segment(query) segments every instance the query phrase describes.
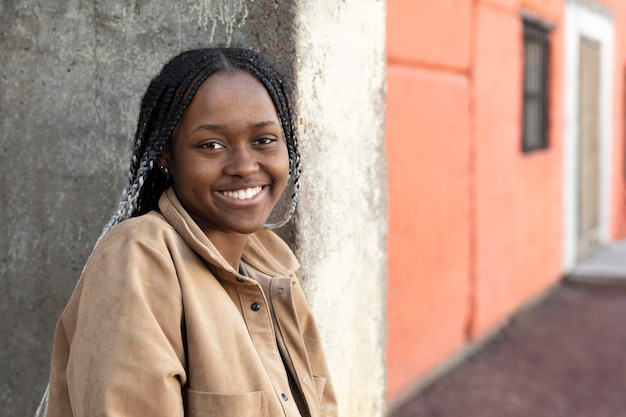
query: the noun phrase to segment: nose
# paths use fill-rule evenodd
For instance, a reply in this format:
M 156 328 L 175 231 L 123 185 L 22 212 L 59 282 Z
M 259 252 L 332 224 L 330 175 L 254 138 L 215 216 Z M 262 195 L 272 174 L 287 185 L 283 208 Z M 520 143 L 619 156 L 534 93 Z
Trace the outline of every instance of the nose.
M 249 176 L 258 171 L 259 166 L 254 156 L 253 150 L 245 146 L 238 146 L 231 148 L 227 163 L 224 168 L 224 171 L 227 175 L 243 177 Z

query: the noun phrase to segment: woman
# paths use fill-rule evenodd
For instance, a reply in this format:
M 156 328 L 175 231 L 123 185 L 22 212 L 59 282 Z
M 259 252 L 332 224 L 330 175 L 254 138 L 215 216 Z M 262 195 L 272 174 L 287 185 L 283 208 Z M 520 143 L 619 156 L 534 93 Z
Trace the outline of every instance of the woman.
M 54 336 L 49 389 L 39 412 L 46 416 L 336 416 L 336 403 L 317 329 L 295 274 L 299 264 L 286 244 L 268 229 L 286 223 L 295 209 L 300 171 L 296 137 L 285 82 L 271 66 L 252 51 L 235 48 L 189 50 L 172 59 L 150 85 L 142 102 L 128 182 L 120 205 L 99 240 L 58 323 Z

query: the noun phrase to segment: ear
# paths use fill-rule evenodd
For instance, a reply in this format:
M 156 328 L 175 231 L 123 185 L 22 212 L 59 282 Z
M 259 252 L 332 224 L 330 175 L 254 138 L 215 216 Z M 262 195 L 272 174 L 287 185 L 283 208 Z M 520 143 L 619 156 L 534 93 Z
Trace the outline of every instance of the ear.
M 171 154 L 170 152 L 169 141 L 164 147 L 160 155 L 156 159 L 156 163 L 159 169 L 164 175 L 168 177 L 171 173 Z

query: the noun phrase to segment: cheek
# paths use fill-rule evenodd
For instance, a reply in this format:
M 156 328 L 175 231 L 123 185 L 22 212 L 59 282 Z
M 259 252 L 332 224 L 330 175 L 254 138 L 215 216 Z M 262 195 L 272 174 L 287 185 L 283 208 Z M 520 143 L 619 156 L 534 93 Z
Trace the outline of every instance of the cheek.
M 270 175 L 274 178 L 275 190 L 276 190 L 280 196 L 285 190 L 289 181 L 290 175 L 289 162 L 288 158 L 285 153 L 285 157 L 282 156 L 278 159 L 274 159 L 272 166 L 272 170 Z
M 282 174 L 283 180 L 286 184 L 290 176 L 290 167 L 289 160 L 287 152 L 286 151 L 280 165 L 280 171 Z
M 288 149 L 286 144 L 285 143 L 282 151 L 281 156 L 282 163 L 286 172 L 288 173 L 290 172 L 289 153 Z

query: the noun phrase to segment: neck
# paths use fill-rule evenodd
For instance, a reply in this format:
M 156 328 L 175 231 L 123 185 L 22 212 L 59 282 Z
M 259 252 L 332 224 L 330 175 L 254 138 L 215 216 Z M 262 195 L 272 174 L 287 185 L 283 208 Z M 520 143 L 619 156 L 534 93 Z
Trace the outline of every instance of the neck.
M 239 266 L 244 248 L 247 242 L 248 236 L 247 234 L 230 233 L 226 233 L 213 230 L 205 231 L 205 233 L 222 256 L 234 269 L 235 271 L 239 271 Z

